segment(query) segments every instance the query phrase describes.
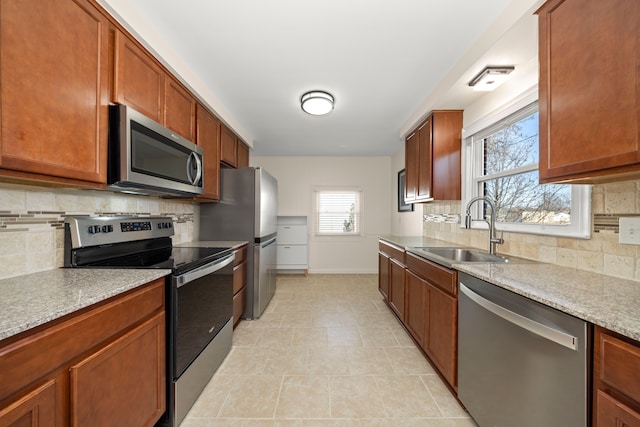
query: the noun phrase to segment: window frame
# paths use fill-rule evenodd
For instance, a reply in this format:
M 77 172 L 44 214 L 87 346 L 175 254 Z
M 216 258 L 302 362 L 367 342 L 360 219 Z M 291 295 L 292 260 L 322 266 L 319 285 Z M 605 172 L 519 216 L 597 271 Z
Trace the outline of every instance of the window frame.
M 314 236 L 319 237 L 359 237 L 363 236 L 363 192 L 361 188 L 357 187 L 314 187 L 313 198 L 314 228 Z M 319 201 L 320 193 L 331 193 L 334 192 L 344 192 L 357 194 L 358 200 L 358 210 L 356 213 L 357 218 L 356 225 L 357 229 L 353 232 L 321 232 L 319 228 L 320 226 L 320 216 Z
M 475 150 L 474 143 L 479 137 L 484 138 L 491 130 L 495 131 L 502 125 L 513 122 L 516 114 L 522 119 L 527 114 L 518 114 L 528 108 L 532 108 L 528 112 L 537 111 L 537 86 L 506 106 L 478 120 L 463 130 L 462 169 L 462 185 L 461 218 L 465 217 L 467 203 L 474 197 L 479 196 L 479 182 L 486 181 L 486 177 L 479 177 L 478 171 L 482 164 L 482 159 L 474 156 Z M 501 231 L 587 239 L 591 237 L 591 192 L 592 186 L 587 184 L 571 185 L 571 224 L 566 225 L 552 224 L 531 224 L 496 222 L 496 229 Z M 518 173 L 537 171 L 539 167 L 538 162 L 491 175 L 493 179 Z M 482 213 L 483 203 L 478 202 L 472 206 L 472 218 L 479 218 Z M 473 220 L 471 229 L 488 229 L 488 224 L 481 220 Z M 464 228 L 464 221 L 459 227 Z M 535 111 L 531 105 L 536 104 Z

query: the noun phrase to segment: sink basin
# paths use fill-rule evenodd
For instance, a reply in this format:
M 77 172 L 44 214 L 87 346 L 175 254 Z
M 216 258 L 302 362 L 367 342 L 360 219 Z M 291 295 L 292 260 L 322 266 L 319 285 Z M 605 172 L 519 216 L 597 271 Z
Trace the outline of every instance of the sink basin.
M 477 250 L 460 248 L 446 247 L 421 247 L 417 248 L 413 248 L 413 252 L 431 260 L 449 266 L 453 264 L 466 263 L 508 263 L 508 258 L 497 255 L 492 255 L 488 253 Z

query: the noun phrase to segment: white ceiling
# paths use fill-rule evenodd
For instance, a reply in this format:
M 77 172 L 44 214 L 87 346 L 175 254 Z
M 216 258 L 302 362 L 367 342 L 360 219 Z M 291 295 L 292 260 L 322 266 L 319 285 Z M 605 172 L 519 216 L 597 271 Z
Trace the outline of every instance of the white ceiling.
M 432 108 L 463 108 L 483 95 L 471 91 L 465 83 L 485 65 L 521 64 L 536 56 L 531 11 L 539 0 L 327 0 L 316 2 L 305 0 L 101 0 L 105 6 L 152 49 L 230 125 L 253 147 L 253 156 L 364 156 L 391 155 L 401 147 L 402 136 Z M 304 92 L 317 89 L 328 91 L 336 97 L 335 109 L 325 117 L 309 116 L 300 109 L 299 98 Z M 528 24 L 516 31 L 513 26 L 524 16 Z

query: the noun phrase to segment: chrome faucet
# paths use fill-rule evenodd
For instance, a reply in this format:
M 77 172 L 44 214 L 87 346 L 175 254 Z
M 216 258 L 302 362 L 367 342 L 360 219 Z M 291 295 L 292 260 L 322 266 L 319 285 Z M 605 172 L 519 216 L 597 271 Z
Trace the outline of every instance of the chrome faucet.
M 489 252 L 492 256 L 496 254 L 496 244 L 503 244 L 505 240 L 501 237 L 499 238 L 495 236 L 496 231 L 495 222 L 496 210 L 494 205 L 491 200 L 487 198 L 482 196 L 478 196 L 470 200 L 467 205 L 466 210 L 465 224 L 465 228 L 470 229 L 472 221 L 471 214 L 471 207 L 475 202 L 480 201 L 484 201 L 489 207 L 491 211 L 491 216 L 490 221 L 483 219 L 488 224 L 489 228 Z

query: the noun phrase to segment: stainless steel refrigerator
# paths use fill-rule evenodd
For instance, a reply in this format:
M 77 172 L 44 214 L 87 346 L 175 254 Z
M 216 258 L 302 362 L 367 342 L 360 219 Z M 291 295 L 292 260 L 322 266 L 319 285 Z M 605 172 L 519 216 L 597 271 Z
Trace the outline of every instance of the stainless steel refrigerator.
M 245 167 L 238 169 L 221 169 L 221 200 L 217 203 L 200 205 L 200 240 L 221 240 L 248 241 L 250 246 L 247 255 L 247 307 L 242 317 L 252 319 L 259 318 L 274 294 L 276 286 L 277 186 L 277 180 L 262 168 Z

